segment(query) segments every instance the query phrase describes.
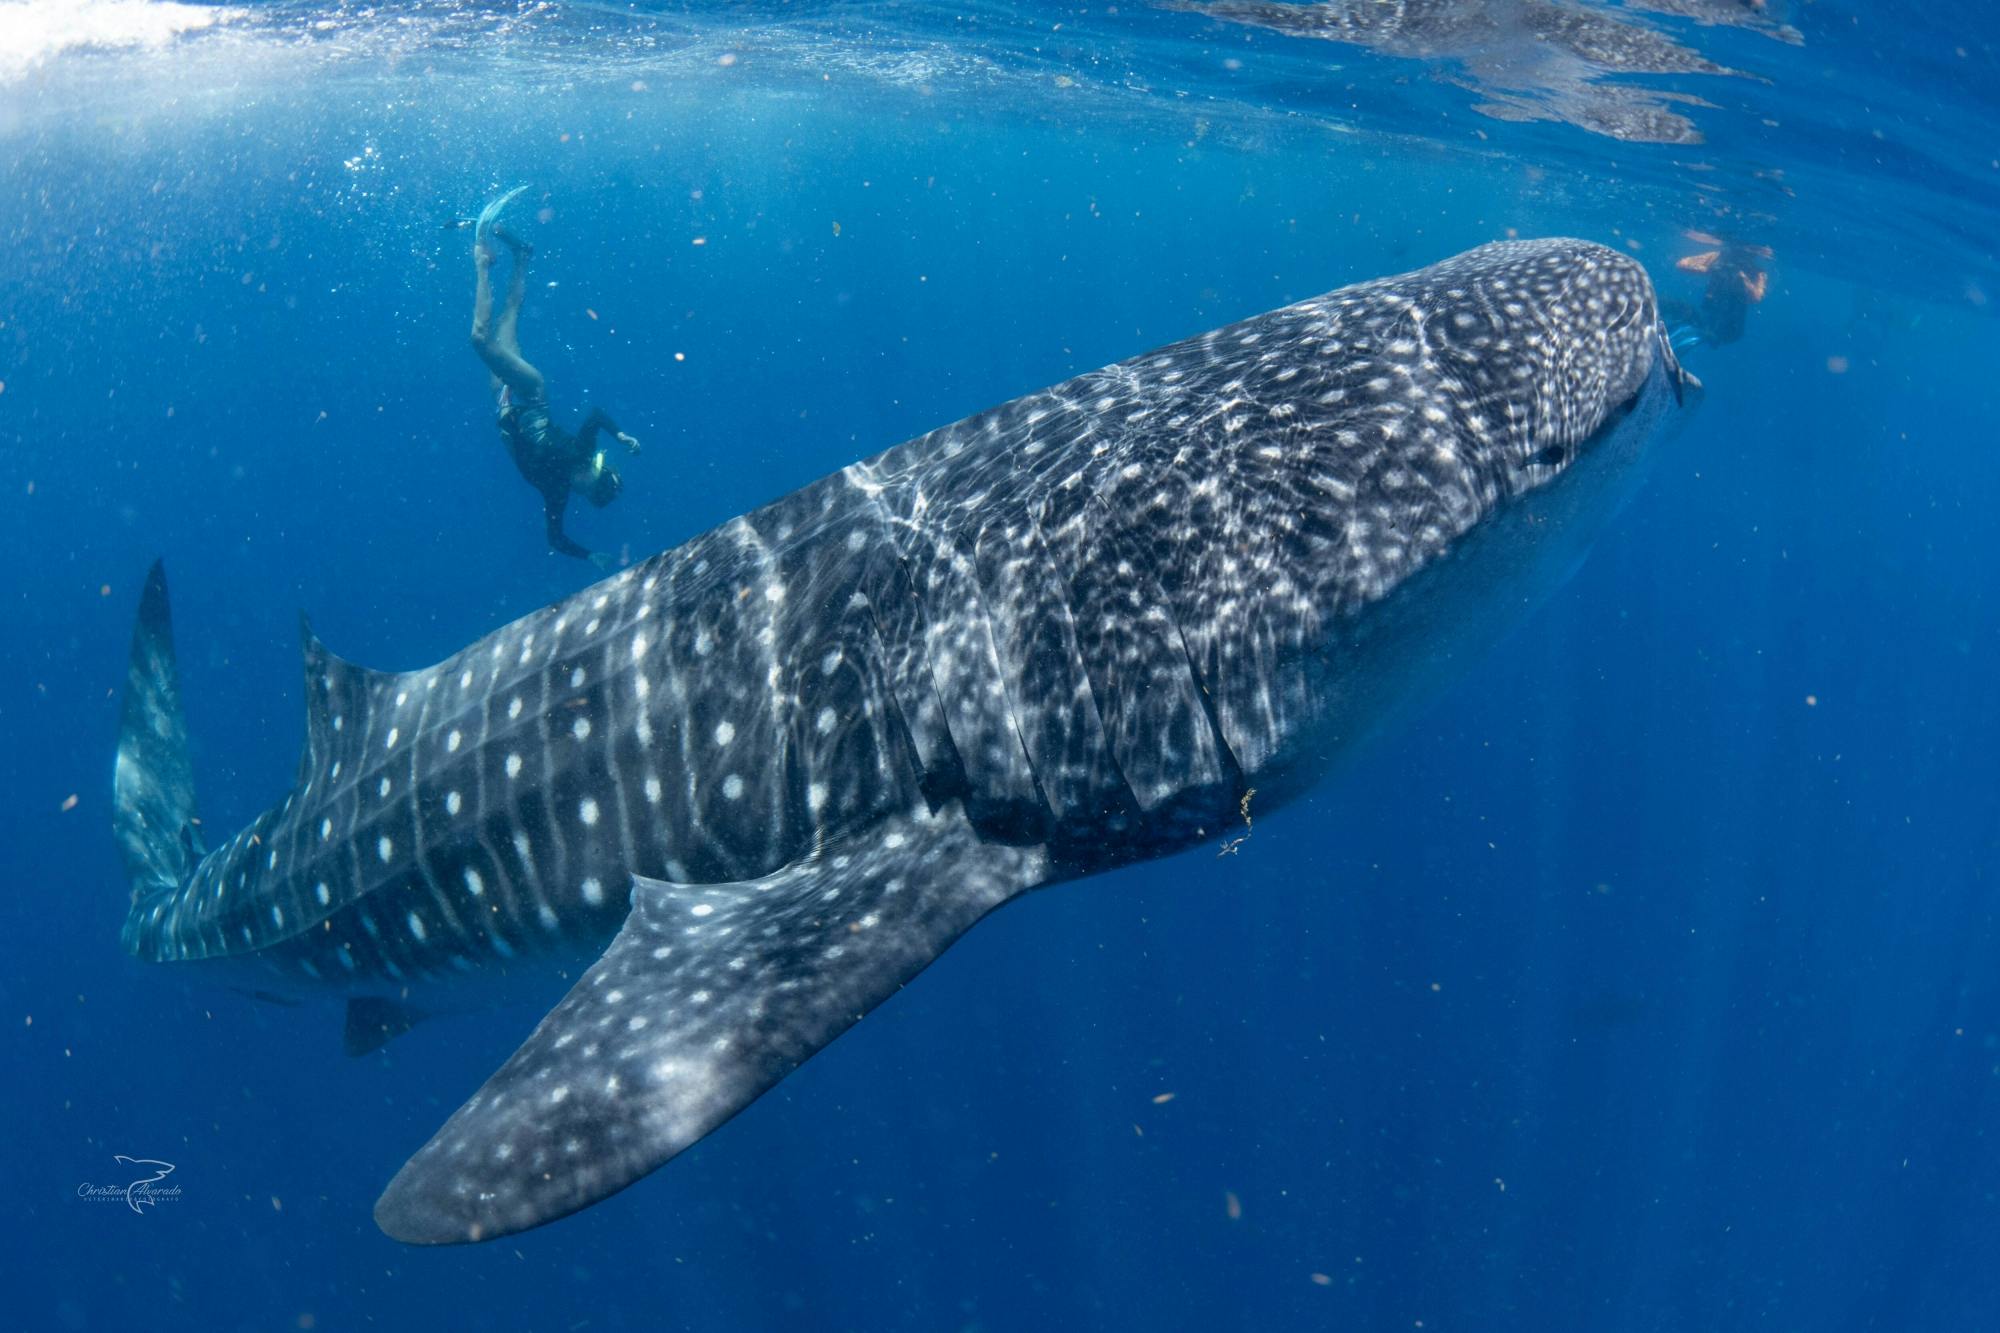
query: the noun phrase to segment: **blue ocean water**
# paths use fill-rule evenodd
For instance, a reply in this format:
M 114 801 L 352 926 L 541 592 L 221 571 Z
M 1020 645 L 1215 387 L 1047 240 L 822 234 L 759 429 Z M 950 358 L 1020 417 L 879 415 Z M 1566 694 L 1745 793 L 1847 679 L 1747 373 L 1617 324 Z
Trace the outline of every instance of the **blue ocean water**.
M 2000 1327 L 2000 926 L 1996 559 L 1996 27 L 1987 15 L 1912 5 L 1489 4 L 1506 23 L 1374 43 L 1299 35 L 1288 7 L 234 5 L 0 5 L 0 551 L 8 650 L 0 658 L 0 936 L 7 1326 L 28 1329 L 1871 1329 Z M 1080 371 L 1345 283 L 1410 268 L 1503 235 L 1577 234 L 1629 249 L 1671 299 L 1698 302 L 1708 236 L 1772 251 L 1741 341 L 1688 351 L 1708 399 L 1578 574 L 1458 682 L 1224 859 L 1205 849 L 1031 897 L 984 922 L 914 984 L 714 1136 L 636 1187 L 557 1225 L 479 1247 L 416 1251 L 384 1238 L 368 1213 L 384 1181 L 534 1025 L 532 1009 L 436 1019 L 365 1059 L 343 1057 L 335 1006 L 279 1007 L 133 963 L 117 947 L 127 894 L 108 823 L 110 767 L 133 603 L 150 560 L 168 561 L 205 823 L 229 830 L 283 794 L 303 736 L 296 615 L 345 657 L 385 669 L 423 666 L 596 576 L 544 549 L 538 504 L 498 447 L 484 374 L 465 346 L 473 274 L 459 217 L 513 183 L 531 184 L 536 262 L 522 335 L 564 414 L 600 402 L 645 442 L 616 505 L 570 515 L 581 540 L 635 558 L 669 546 L 883 446 Z M 173 1162 L 180 1193 L 142 1214 L 78 1197 L 125 1156 Z M 1634 73 L 1616 61 L 1635 30 L 1740 72 Z M 1615 20 L 1594 64 L 1558 42 L 1550 13 Z

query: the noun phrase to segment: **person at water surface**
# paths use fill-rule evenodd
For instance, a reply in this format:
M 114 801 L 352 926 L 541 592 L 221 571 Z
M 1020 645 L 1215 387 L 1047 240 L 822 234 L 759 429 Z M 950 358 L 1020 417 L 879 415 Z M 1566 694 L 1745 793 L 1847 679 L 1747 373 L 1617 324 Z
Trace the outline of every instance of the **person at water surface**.
M 517 333 L 533 246 L 513 234 L 500 219 L 505 207 L 527 187 L 517 187 L 486 205 L 475 225 L 474 255 L 477 278 L 471 344 L 491 374 L 497 394 L 497 426 L 520 475 L 543 496 L 548 545 L 553 552 L 591 561 L 603 570 L 615 563 L 609 553 L 590 551 L 564 532 L 564 514 L 570 494 L 577 492 L 598 508 L 609 504 L 622 490 L 622 479 L 597 441 L 605 431 L 634 455 L 640 451 L 639 440 L 620 429 L 603 409 L 592 406 L 574 435 L 552 421 L 543 374 L 523 356 Z M 511 255 L 511 271 L 505 303 L 495 321 L 493 269 L 498 259 L 496 244 L 506 246 Z
M 1744 335 L 1749 307 L 1763 302 L 1768 290 L 1768 266 L 1774 254 L 1770 247 L 1736 240 L 1725 240 L 1694 229 L 1683 233 L 1687 239 L 1708 248 L 1676 261 L 1677 270 L 1706 276 L 1703 294 L 1698 307 L 1682 301 L 1666 301 L 1664 309 L 1670 322 L 1686 331 L 1685 335 L 1715 348 L 1733 343 Z

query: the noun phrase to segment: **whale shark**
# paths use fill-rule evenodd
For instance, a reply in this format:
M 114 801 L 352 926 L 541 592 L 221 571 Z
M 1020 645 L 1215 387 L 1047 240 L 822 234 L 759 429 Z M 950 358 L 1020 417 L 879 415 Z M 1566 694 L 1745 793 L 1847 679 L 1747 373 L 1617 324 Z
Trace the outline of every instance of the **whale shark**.
M 1625 254 L 1581 240 L 1495 242 L 1415 272 L 1349 286 L 1070 379 L 890 448 L 511 623 L 431 667 L 390 673 L 344 662 L 304 629 L 306 739 L 295 785 L 281 801 L 211 850 L 201 838 L 164 571 L 155 565 L 138 605 L 114 780 L 114 825 L 133 885 L 122 945 L 141 959 L 246 978 L 263 991 L 345 997 L 350 1050 L 387 1041 L 419 1016 L 511 985 L 555 1003 L 524 1043 L 394 1174 L 373 1210 L 382 1231 L 410 1244 L 491 1240 L 573 1213 L 640 1179 L 715 1129 L 903 986 L 988 912 L 1033 890 L 1232 837 L 1309 786 L 1394 714 L 1433 691 L 1571 570 L 1700 388 L 1674 357 L 1645 269 Z

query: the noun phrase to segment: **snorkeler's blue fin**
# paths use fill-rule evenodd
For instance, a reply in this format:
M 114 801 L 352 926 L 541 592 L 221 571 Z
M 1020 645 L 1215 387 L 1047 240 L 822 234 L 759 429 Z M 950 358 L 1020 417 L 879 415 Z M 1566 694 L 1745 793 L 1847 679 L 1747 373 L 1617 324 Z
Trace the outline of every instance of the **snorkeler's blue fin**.
M 496 223 L 510 203 L 530 187 L 521 184 L 496 197 L 484 206 L 476 221 L 475 241 L 484 242 L 491 227 Z

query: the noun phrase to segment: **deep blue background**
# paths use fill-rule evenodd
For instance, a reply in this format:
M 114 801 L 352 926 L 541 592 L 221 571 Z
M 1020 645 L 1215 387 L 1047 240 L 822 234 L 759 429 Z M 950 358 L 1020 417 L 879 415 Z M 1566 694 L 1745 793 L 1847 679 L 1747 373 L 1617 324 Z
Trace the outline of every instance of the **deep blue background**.
M 184 80 L 157 54 L 92 87 L 103 103 L 0 126 L 0 559 L 7 649 L 0 657 L 0 973 L 9 1325 L 27 1328 L 748 1328 L 1890 1329 L 2000 1326 L 2000 939 L 1994 866 L 2000 831 L 1994 323 L 1965 273 L 1991 272 L 1991 253 L 1881 255 L 1872 269 L 1779 260 L 1742 344 L 1690 354 L 1709 400 L 1579 576 L 1456 687 L 1225 860 L 1204 851 L 1028 899 L 981 926 L 917 983 L 713 1138 L 632 1190 L 557 1226 L 475 1249 L 411 1251 L 378 1235 L 367 1212 L 382 1182 L 533 1025 L 531 1010 L 437 1021 L 359 1062 L 339 1055 L 337 1009 L 268 1007 L 126 961 L 115 945 L 125 897 L 105 806 L 130 610 L 148 560 L 168 558 L 206 820 L 226 829 L 283 792 L 301 740 L 296 612 L 344 655 L 377 667 L 416 667 L 584 582 L 589 568 L 543 553 L 537 504 L 498 449 L 482 372 L 468 351 L 468 238 L 439 224 L 515 180 L 546 194 L 524 341 L 565 411 L 600 401 L 647 442 L 617 506 L 572 519 L 585 540 L 646 555 L 895 440 L 1106 361 L 1346 282 L 1421 264 L 1513 229 L 1631 243 L 1674 295 L 1695 203 L 1603 168 L 1509 160 L 1498 124 L 1475 158 L 1275 122 L 1212 134 L 1192 110 L 1100 118 L 923 84 L 646 75 L 575 59 L 520 75 L 367 63 L 301 81 L 282 59 Z M 143 1218 L 74 1198 L 119 1153 L 175 1161 L 182 1198 Z M 1782 222 L 1792 235 L 1841 230 L 1805 193 Z

